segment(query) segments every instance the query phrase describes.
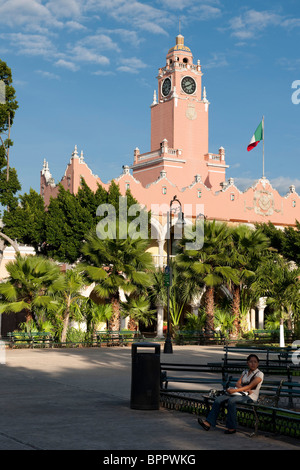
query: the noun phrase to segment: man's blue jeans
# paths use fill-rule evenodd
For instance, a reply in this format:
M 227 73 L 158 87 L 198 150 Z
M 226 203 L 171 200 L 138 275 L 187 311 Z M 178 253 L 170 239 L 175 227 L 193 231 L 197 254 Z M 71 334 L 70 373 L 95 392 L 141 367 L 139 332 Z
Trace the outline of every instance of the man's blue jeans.
M 209 422 L 212 426 L 216 426 L 216 421 L 218 417 L 221 405 L 227 402 L 227 408 L 226 427 L 229 429 L 236 429 L 237 427 L 236 405 L 239 403 L 253 403 L 253 400 L 247 396 L 243 396 L 231 395 L 233 396 L 225 395 L 221 395 L 216 398 L 213 404 L 212 408 L 207 417 L 205 421 Z

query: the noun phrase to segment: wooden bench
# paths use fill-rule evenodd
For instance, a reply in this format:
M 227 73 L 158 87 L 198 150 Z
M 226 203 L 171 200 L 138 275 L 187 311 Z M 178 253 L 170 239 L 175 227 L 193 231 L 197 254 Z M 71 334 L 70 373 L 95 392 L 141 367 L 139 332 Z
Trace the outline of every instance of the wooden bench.
M 189 330 L 179 330 L 176 335 L 175 340 L 178 345 L 194 344 L 197 345 L 205 345 L 214 343 L 217 344 L 225 344 L 225 338 L 221 331 L 209 330 L 211 331 Z
M 125 346 L 133 342 L 138 341 L 142 341 L 143 337 L 139 331 L 121 330 L 105 330 L 101 331 L 96 331 L 96 339 L 97 345 L 101 347 L 103 343 L 109 346 Z
M 25 345 L 32 348 L 36 346 L 48 347 L 52 347 L 53 342 L 53 338 L 51 332 L 21 332 L 15 331 L 13 332 L 8 332 L 7 336 L 10 342 L 11 347 L 14 348 L 17 344 L 21 345 Z

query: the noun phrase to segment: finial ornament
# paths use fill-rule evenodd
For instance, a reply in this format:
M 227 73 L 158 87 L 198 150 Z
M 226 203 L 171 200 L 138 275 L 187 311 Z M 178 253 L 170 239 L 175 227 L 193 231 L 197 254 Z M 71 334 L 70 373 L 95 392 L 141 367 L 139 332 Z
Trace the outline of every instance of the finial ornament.
M 153 104 L 152 102 L 153 106 L 155 104 L 157 104 L 157 99 L 156 90 L 154 90 L 153 99 Z
M 74 157 L 78 157 L 77 145 L 75 145 L 74 150 L 72 153 L 73 158 Z

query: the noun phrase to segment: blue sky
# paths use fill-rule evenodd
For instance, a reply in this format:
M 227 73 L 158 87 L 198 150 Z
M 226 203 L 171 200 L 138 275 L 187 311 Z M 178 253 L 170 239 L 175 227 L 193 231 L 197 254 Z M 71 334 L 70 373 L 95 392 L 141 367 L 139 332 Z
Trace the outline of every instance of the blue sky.
M 19 106 L 12 130 L 13 147 L 10 155 L 11 163 L 17 170 L 24 194 L 32 188 L 39 192 L 39 179 L 44 157 L 49 161 L 50 170 L 56 182 L 60 182 L 75 145 L 84 152 L 85 159 L 92 171 L 105 182 L 121 174 L 123 164 L 132 164 L 135 146 L 143 153 L 150 150 L 150 107 L 157 84 L 156 78 L 159 67 L 164 66 L 167 52 L 174 45 L 180 19 L 186 45 L 192 50 L 195 62 L 200 59 L 210 107 L 209 151 L 216 154 L 221 145 L 226 150 L 227 177 L 234 177 L 238 187 L 244 190 L 262 175 L 262 143 L 249 153 L 246 148 L 263 115 L 265 116 L 265 175 L 282 194 L 286 193 L 290 184 L 294 184 L 300 194 L 300 104 L 292 103 L 300 100 L 300 81 L 295 90 L 291 85 L 300 79 L 300 0 L 273 1 L 239 0 L 159 0 L 147 1 L 121 0 L 0 0 L 0 57 L 12 70 Z

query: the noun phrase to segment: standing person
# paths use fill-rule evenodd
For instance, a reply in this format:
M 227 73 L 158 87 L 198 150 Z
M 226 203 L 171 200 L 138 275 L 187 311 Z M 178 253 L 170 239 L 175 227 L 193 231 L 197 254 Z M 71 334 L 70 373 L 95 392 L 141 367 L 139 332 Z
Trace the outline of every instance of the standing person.
M 254 354 L 250 354 L 247 358 L 248 369 L 243 371 L 242 375 L 237 382 L 235 388 L 228 388 L 225 394 L 216 398 L 214 402 L 211 410 L 205 420 L 199 418 L 198 422 L 204 430 L 209 431 L 210 427 L 216 425 L 216 421 L 219 413 L 221 404 L 228 402 L 227 403 L 226 434 L 232 434 L 236 432 L 237 423 L 236 412 L 236 405 L 239 403 L 250 403 L 258 400 L 260 389 L 265 375 L 258 369 L 259 363 L 259 358 Z

